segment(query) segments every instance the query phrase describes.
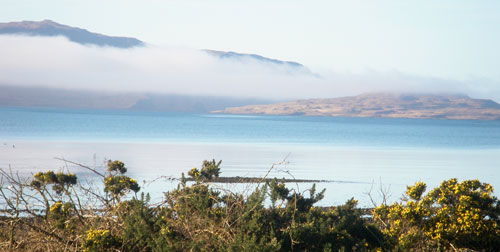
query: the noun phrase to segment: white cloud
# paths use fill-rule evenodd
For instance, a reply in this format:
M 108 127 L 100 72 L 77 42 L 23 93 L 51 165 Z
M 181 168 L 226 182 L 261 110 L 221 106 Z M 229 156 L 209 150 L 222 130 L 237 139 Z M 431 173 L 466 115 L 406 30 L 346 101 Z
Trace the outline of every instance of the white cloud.
M 421 77 L 400 73 L 396 71 L 389 72 L 365 71 L 361 73 L 343 73 L 327 72 L 321 73 L 321 77 L 302 72 L 296 72 L 292 69 L 250 59 L 233 60 L 216 58 L 202 51 L 186 48 L 162 46 L 149 46 L 125 50 L 121 49 L 84 46 L 70 42 L 62 37 L 48 37 L 8 36 L 2 35 L 0 39 L 0 84 L 51 87 L 70 89 L 101 90 L 125 92 L 146 92 L 243 97 L 255 97 L 281 100 L 301 98 L 334 97 L 370 92 L 387 92 L 391 91 L 429 93 L 462 93 L 481 98 L 490 98 L 500 101 L 500 87 L 498 83 L 481 80 L 474 80 L 463 82 Z

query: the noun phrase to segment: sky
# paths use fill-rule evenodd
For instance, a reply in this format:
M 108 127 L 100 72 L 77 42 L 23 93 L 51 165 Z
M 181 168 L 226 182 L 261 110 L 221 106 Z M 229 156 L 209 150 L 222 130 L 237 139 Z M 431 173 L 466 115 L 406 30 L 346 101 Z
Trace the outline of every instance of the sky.
M 306 94 L 313 97 L 376 90 L 378 85 L 381 90 L 405 86 L 407 90 L 447 90 L 451 92 L 465 92 L 480 98 L 490 98 L 500 101 L 500 51 L 498 47 L 500 43 L 500 1 L 433 0 L 405 1 L 396 0 L 364 1 L 358 0 L 342 1 L 330 0 L 326 1 L 262 0 L 247 1 L 233 0 L 142 0 L 88 0 L 84 1 L 62 0 L 29 1 L 24 0 L 0 0 L 0 22 L 50 19 L 56 22 L 108 35 L 135 37 L 151 44 L 156 48 L 173 53 L 173 48 L 182 48 L 177 56 L 183 55 L 186 49 L 209 49 L 259 54 L 271 58 L 300 62 L 323 77 L 322 84 L 313 78 L 294 76 L 297 87 L 284 98 L 300 97 L 300 82 L 304 81 L 319 91 Z M 280 83 L 275 89 L 282 88 L 289 79 L 286 75 L 272 76 L 261 74 L 257 81 Z M 202 66 L 205 77 L 211 68 L 216 68 L 222 75 L 226 64 L 217 64 L 211 67 Z M 249 75 L 233 75 L 222 79 L 249 79 Z M 191 76 L 200 66 L 196 64 L 188 71 Z M 249 73 L 255 74 L 260 73 L 259 66 L 255 66 Z M 211 79 L 215 83 L 225 82 L 219 77 Z M 3 61 L 3 65 L 12 66 L 11 62 Z M 329 86 L 326 93 L 320 87 Z M 121 56 L 110 60 L 116 63 Z M 13 42 L 5 38 L 4 44 Z M 185 77 L 180 75 L 174 78 L 181 79 Z M 168 63 L 175 65 L 176 60 Z

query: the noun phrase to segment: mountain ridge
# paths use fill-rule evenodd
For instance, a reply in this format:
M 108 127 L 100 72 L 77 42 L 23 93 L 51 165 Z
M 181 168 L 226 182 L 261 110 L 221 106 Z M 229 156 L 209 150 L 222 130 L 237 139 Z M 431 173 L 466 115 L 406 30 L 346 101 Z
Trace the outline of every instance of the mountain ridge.
M 138 39 L 130 37 L 125 37 L 109 36 L 91 32 L 85 29 L 69 26 L 57 23 L 51 20 L 45 20 L 41 21 L 24 21 L 18 22 L 0 23 L 0 34 L 24 34 L 32 36 L 63 36 L 69 39 L 70 41 L 86 45 L 108 46 L 122 48 L 129 48 L 139 46 L 145 46 L 144 42 Z
M 293 61 L 285 61 L 264 57 L 260 55 L 255 54 L 239 53 L 231 51 L 221 51 L 205 49 L 203 51 L 223 59 L 228 59 L 236 57 L 242 57 L 242 56 L 251 58 L 260 61 L 282 65 L 299 68 L 303 67 L 305 66 L 301 64 Z
M 91 32 L 85 29 L 70 26 L 62 24 L 47 19 L 42 21 L 27 21 L 0 23 L 0 34 L 21 34 L 31 36 L 63 36 L 72 42 L 78 43 L 84 45 L 90 45 L 114 47 L 124 49 L 146 46 L 147 43 L 136 38 L 130 37 L 108 36 L 103 34 Z M 311 73 L 303 64 L 291 61 L 284 61 L 270 58 L 255 54 L 247 53 L 241 53 L 229 51 L 221 51 L 206 49 L 200 50 L 210 55 L 222 59 L 227 59 L 234 58 L 239 59 L 250 58 L 260 62 L 267 63 L 289 67 L 294 70 L 300 70 L 305 73 Z

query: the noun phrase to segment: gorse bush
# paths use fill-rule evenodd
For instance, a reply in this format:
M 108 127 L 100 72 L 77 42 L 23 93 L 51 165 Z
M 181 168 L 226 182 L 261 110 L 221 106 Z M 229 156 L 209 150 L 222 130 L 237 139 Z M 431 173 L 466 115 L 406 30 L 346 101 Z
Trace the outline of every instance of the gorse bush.
M 386 237 L 387 247 L 398 251 L 421 251 L 454 250 L 465 249 L 481 251 L 497 251 L 500 247 L 500 203 L 496 197 L 492 195 L 494 189 L 489 185 L 476 180 L 467 180 L 459 183 L 456 178 L 441 182 L 440 186 L 430 191 L 427 195 L 423 195 L 427 186 L 421 182 L 407 188 L 406 197 L 403 203 L 395 203 L 389 206 L 382 205 L 374 209 L 374 220 L 378 223 Z
M 104 180 L 104 192 L 111 193 L 113 199 L 118 200 L 130 191 L 137 193 L 140 189 L 140 188 L 136 180 L 124 175 L 127 171 L 123 162 L 119 161 L 114 161 L 108 160 L 108 168 L 107 170 L 108 174 Z
M 46 185 L 53 184 L 52 188 L 58 195 L 66 191 L 68 187 L 75 185 L 77 182 L 77 178 L 75 174 L 70 173 L 66 174 L 61 172 L 55 173 L 52 170 L 47 172 L 40 172 L 34 175 L 30 185 L 35 189 L 39 191 L 46 190 Z
M 373 249 L 381 246 L 382 233 L 361 218 L 361 213 L 356 207 L 355 200 L 350 200 L 347 205 L 328 209 L 317 208 L 313 205 L 324 197 L 324 190 L 317 194 L 314 186 L 309 190 L 309 197 L 288 187 L 274 179 L 271 183 L 259 186 L 249 195 L 245 197 L 239 194 L 223 193 L 210 187 L 206 182 L 197 180 L 192 186 L 182 182 L 177 189 L 165 194 L 167 204 L 162 209 L 160 234 L 165 240 L 168 236 L 168 242 L 161 247 L 169 251 L 320 251 L 328 251 L 335 250 L 356 251 Z M 265 199 L 271 197 L 272 202 L 270 207 L 265 207 Z
M 117 250 L 122 247 L 122 242 L 120 237 L 111 234 L 109 230 L 95 229 L 90 228 L 86 233 L 82 246 L 84 247 L 83 251 L 112 251 Z
M 176 189 L 164 193 L 163 201 L 152 203 L 148 194 L 141 193 L 137 182 L 126 175 L 127 169 L 121 161 L 109 161 L 103 172 L 84 166 L 96 175 L 102 184 L 96 187 L 91 184 L 79 184 L 75 174 L 60 172 L 41 172 L 26 180 L 2 171 L 4 182 L 1 187 L 0 194 L 3 200 L 4 213 L 0 220 L 0 250 L 35 251 L 440 251 L 458 251 L 462 249 L 482 251 L 494 251 L 500 246 L 499 215 L 500 211 L 498 201 L 492 194 L 493 190 L 490 185 L 474 180 L 459 182 L 455 179 L 446 181 L 425 195 L 426 185 L 420 182 L 408 188 L 403 202 L 380 206 L 374 209 L 372 218 L 366 216 L 366 212 L 358 208 L 356 200 L 350 199 L 343 205 L 325 208 L 315 206 L 324 196 L 325 190 L 317 192 L 315 185 L 303 192 L 277 179 L 263 181 L 254 184 L 249 194 L 228 191 L 215 187 L 210 181 L 219 177 L 221 161 L 203 161 L 201 170 L 194 168 L 188 172 L 190 181 L 183 176 Z
M 196 168 L 192 168 L 188 173 L 188 174 L 192 179 L 197 180 L 201 180 L 199 179 L 206 180 L 210 180 L 214 178 L 218 178 L 220 173 L 220 167 L 222 160 L 216 163 L 215 158 L 211 161 L 204 160 L 202 166 L 201 171 Z

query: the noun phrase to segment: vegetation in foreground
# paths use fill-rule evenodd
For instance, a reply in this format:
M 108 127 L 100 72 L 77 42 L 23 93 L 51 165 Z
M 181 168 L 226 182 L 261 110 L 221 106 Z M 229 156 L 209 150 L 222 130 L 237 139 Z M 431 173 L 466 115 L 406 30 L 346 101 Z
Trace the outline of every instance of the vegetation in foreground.
M 0 217 L 0 249 L 15 251 L 497 251 L 500 246 L 500 205 L 490 185 L 474 180 L 459 181 L 451 178 L 425 194 L 426 185 L 420 182 L 408 187 L 402 201 L 389 205 L 383 204 L 374 208 L 369 216 L 357 208 L 355 199 L 348 200 L 344 205 L 327 208 L 320 208 L 313 206 L 324 197 L 324 190 L 317 193 L 314 186 L 305 193 L 288 187 L 281 181 L 276 179 L 269 181 L 264 178 L 256 184 L 255 190 L 247 195 L 214 188 L 210 182 L 220 174 L 220 162 L 204 161 L 201 169 L 194 168 L 187 173 L 193 183 L 183 176 L 175 190 L 164 193 L 164 201 L 151 203 L 148 194 L 138 194 L 140 188 L 137 182 L 126 175 L 127 169 L 121 161 L 109 161 L 106 170 L 102 172 L 85 166 L 99 177 L 103 185 L 97 186 L 90 182 L 79 183 L 76 174 L 49 171 L 37 173 L 31 178 L 24 179 L 14 174 L 3 171 L 0 190 L 2 213 Z

